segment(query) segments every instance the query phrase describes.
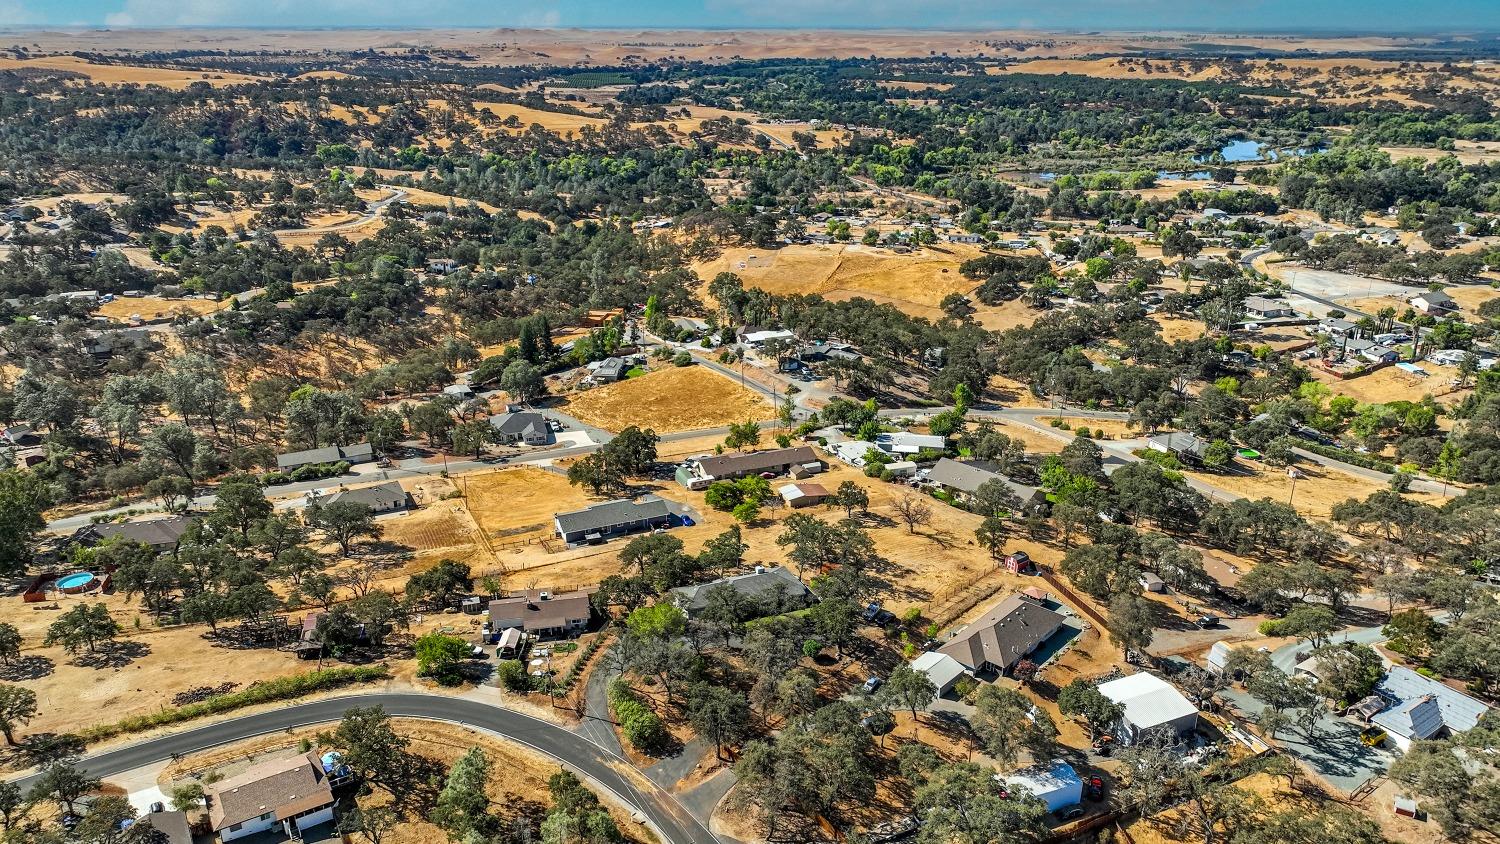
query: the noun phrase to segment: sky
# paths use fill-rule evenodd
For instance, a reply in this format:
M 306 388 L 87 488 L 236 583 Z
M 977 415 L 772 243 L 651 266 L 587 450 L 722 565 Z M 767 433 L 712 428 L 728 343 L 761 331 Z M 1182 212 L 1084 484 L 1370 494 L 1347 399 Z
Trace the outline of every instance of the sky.
M 0 0 L 0 25 L 105 26 L 240 26 L 259 27 L 380 26 L 423 27 L 761 27 L 1022 28 L 1092 30 L 1336 31 L 1365 32 L 1500 31 L 1500 0 L 193 0 L 191 0 Z

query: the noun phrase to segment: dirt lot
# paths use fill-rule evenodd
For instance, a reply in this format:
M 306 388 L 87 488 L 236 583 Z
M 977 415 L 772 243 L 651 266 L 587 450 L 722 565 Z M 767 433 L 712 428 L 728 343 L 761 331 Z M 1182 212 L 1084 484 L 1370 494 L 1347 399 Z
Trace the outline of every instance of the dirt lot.
M 1268 498 L 1285 503 L 1290 499 L 1293 506 L 1305 516 L 1327 520 L 1333 506 L 1350 498 L 1362 499 L 1386 486 L 1314 464 L 1304 463 L 1297 466 L 1304 476 L 1293 484 L 1284 470 L 1253 461 L 1239 460 L 1235 464 L 1247 470 L 1246 474 L 1216 473 L 1189 471 L 1184 474 L 1217 488 L 1253 499 Z M 1413 494 L 1414 498 L 1440 504 L 1437 496 Z
M 1335 393 L 1348 396 L 1364 403 L 1383 403 L 1400 400 L 1417 401 L 1430 394 L 1448 406 L 1460 402 L 1471 392 L 1472 388 L 1457 389 L 1449 383 L 1457 376 L 1457 368 L 1438 365 L 1428 361 L 1417 364 L 1430 374 L 1426 377 L 1404 371 L 1393 366 L 1384 368 L 1368 374 L 1348 379 L 1339 379 L 1316 366 L 1309 369 L 1319 381 L 1328 385 Z
M 196 316 L 213 313 L 228 307 L 229 300 L 214 301 L 206 299 L 164 299 L 156 297 L 124 298 L 118 297 L 112 301 L 100 305 L 97 311 L 98 315 L 122 322 L 128 322 L 133 316 L 138 315 L 145 321 L 154 321 L 184 311 Z
M 472 748 L 480 747 L 489 759 L 492 773 L 489 790 L 494 809 L 508 818 L 540 818 L 550 805 L 546 779 L 561 767 L 554 759 L 503 738 L 453 725 L 414 719 L 396 718 L 392 723 L 397 732 L 409 740 L 411 752 L 447 769 Z M 181 759 L 164 771 L 159 781 L 168 793 L 173 786 L 198 780 L 211 771 L 230 777 L 255 763 L 297 755 L 301 741 L 308 740 L 316 746 L 318 728 L 306 728 L 257 739 Z M 387 844 L 424 844 L 445 839 L 445 832 L 417 815 L 400 822 L 383 840 Z M 631 821 L 631 810 L 618 802 L 607 791 L 595 791 L 630 841 L 651 842 L 657 840 L 646 828 Z M 371 796 L 359 800 L 362 808 L 388 803 L 389 795 L 377 788 Z
M 1168 343 L 1196 340 L 1207 332 L 1202 321 L 1182 319 L 1165 316 L 1155 316 L 1154 321 L 1160 326 L 1162 339 Z
M 941 316 L 938 306 L 945 295 L 956 292 L 969 293 L 976 285 L 958 273 L 958 267 L 963 261 L 981 254 L 978 247 L 959 244 L 944 244 L 908 254 L 898 254 L 890 250 L 859 245 L 796 245 L 774 250 L 735 248 L 725 249 L 719 258 L 693 266 L 700 277 L 709 279 L 721 271 L 739 274 L 747 288 L 758 287 L 774 294 L 819 294 L 836 301 L 860 296 L 893 305 L 914 316 L 933 318 Z
M 732 380 L 704 367 L 690 366 L 654 370 L 642 376 L 569 395 L 561 410 L 587 423 L 616 433 L 632 424 L 655 430 L 659 434 L 721 426 L 750 419 L 772 418 L 774 410 L 764 396 L 741 387 Z
M 1063 416 L 1062 421 L 1072 429 L 1087 428 L 1098 437 L 1098 433 L 1102 431 L 1104 439 L 1127 439 L 1141 436 L 1141 432 L 1130 427 L 1126 422 L 1110 420 L 1071 417 Z

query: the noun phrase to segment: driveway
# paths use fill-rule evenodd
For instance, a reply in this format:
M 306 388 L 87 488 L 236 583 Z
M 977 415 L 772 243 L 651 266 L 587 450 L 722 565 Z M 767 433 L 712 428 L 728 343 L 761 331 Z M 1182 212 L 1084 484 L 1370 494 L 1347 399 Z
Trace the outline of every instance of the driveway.
M 1289 727 L 1278 734 L 1277 740 L 1285 750 L 1295 756 L 1331 785 L 1346 794 L 1351 793 L 1371 778 L 1384 775 L 1396 758 L 1389 750 L 1366 747 L 1359 740 L 1360 725 L 1325 710 L 1320 715 L 1310 738 L 1301 731 L 1300 726 Z M 1219 697 L 1234 704 L 1248 720 L 1259 714 L 1265 705 L 1239 687 L 1231 686 L 1219 692 Z

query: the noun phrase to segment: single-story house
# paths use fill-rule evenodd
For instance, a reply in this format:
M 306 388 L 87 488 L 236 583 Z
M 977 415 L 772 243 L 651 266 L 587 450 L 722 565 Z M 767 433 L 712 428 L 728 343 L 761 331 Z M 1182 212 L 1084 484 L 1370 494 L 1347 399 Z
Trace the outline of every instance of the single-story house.
M 947 448 L 947 441 L 945 437 L 934 435 L 926 435 L 908 432 L 878 433 L 875 444 L 880 450 L 893 454 L 911 455 L 926 450 L 942 452 Z
M 332 821 L 334 800 L 327 772 L 315 751 L 285 759 L 273 760 L 255 765 L 239 775 L 210 786 L 207 797 L 211 828 L 225 842 L 279 828 L 288 837 L 300 837 L 300 832 Z
M 1459 304 L 1449 295 L 1440 291 L 1427 291 L 1411 298 L 1407 301 L 1414 309 L 1426 315 L 1433 316 L 1442 316 L 1459 310 Z
M 520 594 L 491 601 L 488 609 L 492 630 L 503 637 L 503 631 L 517 628 L 537 638 L 571 636 L 586 631 L 593 614 L 591 591 L 581 590 L 554 595 L 546 591 L 528 590 Z
M 1172 433 L 1157 434 L 1148 438 L 1147 447 L 1152 450 L 1172 455 L 1185 463 L 1200 464 L 1209 445 L 1207 441 L 1189 432 L 1170 432 Z
M 128 328 L 115 330 L 87 332 L 81 342 L 81 351 L 94 357 L 107 358 L 118 352 L 144 348 L 150 345 L 152 341 L 150 331 L 138 328 Z
M 913 669 L 926 675 L 936 688 L 939 698 L 950 691 L 957 682 L 968 673 L 964 666 L 951 656 L 937 651 L 929 651 L 921 654 L 911 661 L 911 665 Z
M 745 599 L 760 603 L 768 614 L 780 613 L 804 608 L 814 602 L 815 598 L 805 584 L 790 570 L 780 566 L 768 567 L 757 566 L 753 572 L 698 584 L 674 588 L 670 593 L 670 599 L 691 618 L 700 614 L 709 604 L 709 593 L 719 587 L 732 589 Z
M 862 440 L 847 440 L 835 443 L 830 443 L 826 449 L 842 462 L 857 468 L 865 466 L 867 462 L 866 455 L 870 452 L 879 450 L 875 443 Z
M 805 363 L 812 363 L 829 360 L 842 360 L 852 362 L 862 360 L 861 355 L 850 345 L 845 343 L 832 341 L 817 341 L 803 346 L 796 353 L 797 359 Z
M 345 490 L 322 496 L 309 496 L 309 503 L 324 506 L 340 503 L 351 503 L 362 504 L 370 508 L 374 515 L 380 515 L 408 510 L 411 502 L 408 493 L 401 487 L 399 482 L 393 480 L 372 486 Z
M 590 379 L 597 383 L 606 383 L 618 381 L 622 378 L 627 368 L 624 360 L 619 357 L 609 357 L 597 363 L 592 369 Z
M 705 456 L 690 461 L 678 470 L 676 476 L 679 483 L 690 489 L 702 489 L 715 480 L 732 480 L 754 474 L 769 473 L 775 475 L 791 473 L 796 475 L 799 468 L 805 473 L 814 474 L 822 471 L 826 467 L 810 446 L 795 446 L 787 448 L 745 453 Z
M 39 445 L 43 442 L 43 438 L 35 432 L 28 424 L 17 424 L 0 430 L 0 437 L 10 444 L 19 447 L 26 447 Z
M 555 534 L 570 545 L 598 543 L 617 536 L 668 525 L 673 517 L 666 501 L 655 495 L 646 495 L 637 500 L 623 499 L 600 503 L 580 510 L 554 514 Z
M 193 844 L 193 838 L 186 813 L 181 811 L 147 812 L 130 825 L 147 825 L 164 837 L 164 844 Z
M 795 338 L 794 332 L 784 330 L 747 330 L 739 335 L 739 339 L 742 344 L 755 348 L 759 348 L 767 342 L 774 340 L 791 340 Z
M 695 335 L 702 335 L 707 333 L 709 329 L 709 325 L 707 321 L 701 319 L 690 317 L 677 317 L 672 319 L 672 323 L 679 331 L 689 333 Z
M 460 265 L 456 259 L 445 257 L 436 257 L 428 259 L 427 266 L 428 272 L 439 275 L 445 275 L 456 271 Z
M 498 441 L 503 444 L 545 445 L 552 441 L 552 431 L 541 413 L 526 411 L 492 415 L 488 420 Z
M 1349 336 L 1357 336 L 1359 329 L 1355 323 L 1345 319 L 1328 317 L 1320 320 L 1317 327 L 1318 332 L 1328 335 L 1337 339 Z
M 1286 301 L 1253 295 L 1246 298 L 1244 305 L 1247 316 L 1257 319 L 1269 319 L 1295 316 L 1295 312 Z
M 947 235 L 947 241 L 953 243 L 976 244 L 982 242 L 982 237 L 977 234 L 971 234 L 966 233 L 962 234 L 951 234 Z
M 997 471 L 993 464 L 983 461 L 960 461 L 944 457 L 926 471 L 925 480 L 964 501 L 988 481 L 999 480 L 1008 485 L 1023 502 L 1029 501 L 1037 489 L 1013 481 Z
M 288 472 L 307 465 L 336 463 L 342 461 L 352 464 L 372 461 L 373 457 L 373 449 L 369 443 L 358 443 L 347 446 L 337 446 L 333 445 L 277 455 L 277 467 L 279 471 Z
M 72 540 L 85 547 L 91 547 L 112 539 L 133 543 L 140 542 L 150 546 L 159 553 L 170 552 L 176 548 L 182 537 L 193 524 L 198 521 L 197 517 L 183 516 L 174 516 L 133 522 L 92 524 L 78 529 L 73 535 Z
M 1384 728 L 1396 746 L 1405 753 L 1414 741 L 1431 739 L 1472 729 L 1488 709 L 1488 705 L 1439 681 L 1424 676 L 1408 668 L 1395 665 L 1376 686 L 1375 691 L 1388 706 L 1369 720 Z
M 1062 626 L 1065 620 L 1063 616 L 1035 602 L 1012 595 L 999 602 L 978 619 L 953 633 L 947 642 L 938 648 L 938 652 L 947 654 L 972 671 L 992 671 L 1002 675 L 1031 653 Z
M 1019 789 L 1043 801 L 1050 812 L 1081 803 L 1083 794 L 1083 782 L 1072 766 L 1062 760 L 1058 759 L 1050 762 L 1018 770 L 1004 776 L 1002 781 L 1012 789 Z
M 1373 343 L 1359 351 L 1359 356 L 1373 363 L 1393 363 L 1399 359 L 1398 351 L 1383 345 Z
M 466 401 L 473 398 L 475 394 L 471 386 L 467 384 L 456 383 L 446 386 L 442 391 L 443 395 L 453 397 L 461 401 Z
M 826 488 L 819 484 L 813 483 L 797 483 L 783 485 L 778 489 L 778 493 L 786 504 L 793 508 L 815 506 L 826 500 L 830 494 Z
M 1199 713 L 1196 707 L 1173 686 L 1153 674 L 1141 672 L 1101 684 L 1097 687 L 1103 695 L 1123 707 L 1124 711 L 1116 736 L 1123 746 L 1133 744 L 1148 730 L 1164 729 L 1175 736 L 1185 735 L 1196 728 Z

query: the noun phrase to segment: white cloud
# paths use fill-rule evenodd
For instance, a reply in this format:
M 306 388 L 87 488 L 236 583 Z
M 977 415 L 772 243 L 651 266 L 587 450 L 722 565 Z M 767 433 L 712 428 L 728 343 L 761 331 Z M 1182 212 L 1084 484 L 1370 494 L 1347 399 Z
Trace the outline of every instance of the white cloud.
M 0 0 L 0 26 L 7 26 L 24 25 L 39 22 L 37 16 L 30 12 L 20 0 Z

